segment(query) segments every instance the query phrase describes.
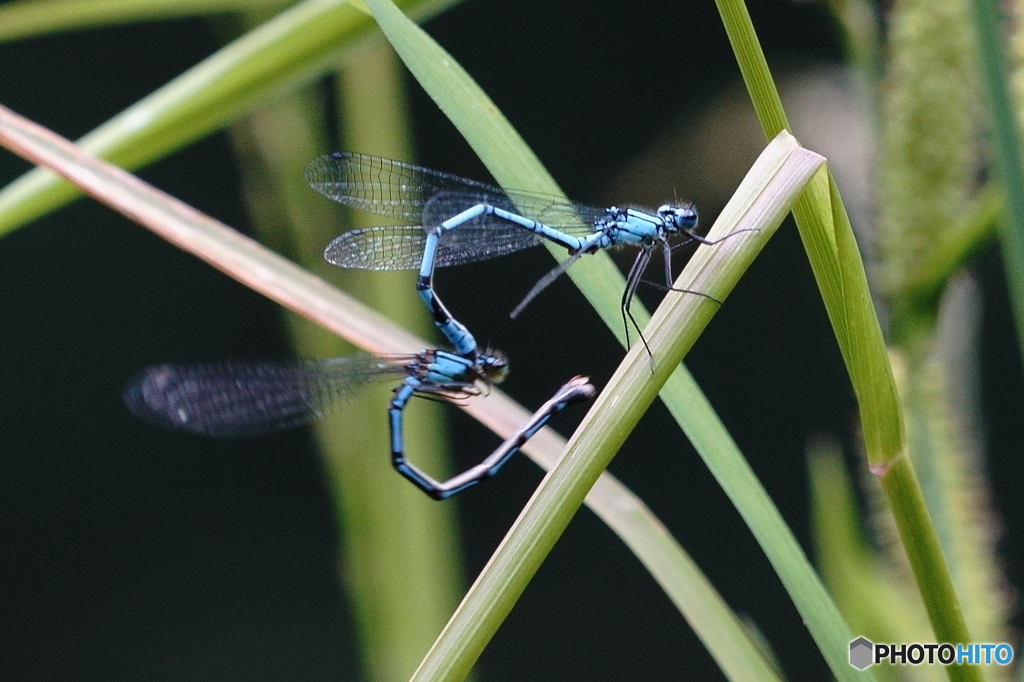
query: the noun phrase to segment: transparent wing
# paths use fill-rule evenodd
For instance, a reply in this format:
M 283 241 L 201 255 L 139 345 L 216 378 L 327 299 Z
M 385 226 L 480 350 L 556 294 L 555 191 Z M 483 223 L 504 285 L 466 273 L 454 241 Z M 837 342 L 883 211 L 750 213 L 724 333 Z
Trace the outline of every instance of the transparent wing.
M 329 243 L 325 250 L 324 256 L 328 262 L 339 267 L 372 270 L 397 270 L 418 269 L 424 253 L 426 234 L 420 227 L 377 227 L 353 230 L 343 234 Z
M 543 194 L 517 190 L 505 191 L 498 187 L 454 175 L 384 158 L 350 152 L 337 152 L 313 159 L 307 166 L 304 173 L 305 180 L 315 190 L 334 201 L 365 211 L 430 227 L 434 226 L 477 204 L 485 203 L 515 212 L 571 234 L 585 234 L 592 231 L 594 223 L 606 215 L 605 209 L 584 205 Z M 497 229 L 508 224 L 492 218 L 483 218 L 481 227 Z
M 305 168 L 304 178 L 312 188 L 334 201 L 365 211 L 416 223 L 420 222 L 426 203 L 437 194 L 444 192 L 462 192 L 499 197 L 503 194 L 499 188 L 453 175 L 383 158 L 350 152 L 336 152 L 313 159 Z
M 349 231 L 333 240 L 325 250 L 325 258 L 329 262 L 340 267 L 373 270 L 419 270 L 422 261 L 427 233 L 421 227 L 376 227 Z M 441 267 L 471 263 L 518 251 L 540 243 L 541 238 L 526 230 L 506 223 L 481 225 L 471 221 L 459 228 L 445 233 L 441 237 L 434 266 Z
M 123 392 L 124 402 L 133 415 L 155 425 L 213 437 L 245 437 L 304 425 L 324 415 L 336 401 L 375 380 L 402 376 L 405 367 L 396 359 L 386 359 L 367 354 L 327 360 L 266 362 L 258 363 L 229 362 L 213 364 L 179 365 L 166 364 L 149 367 L 132 378 Z

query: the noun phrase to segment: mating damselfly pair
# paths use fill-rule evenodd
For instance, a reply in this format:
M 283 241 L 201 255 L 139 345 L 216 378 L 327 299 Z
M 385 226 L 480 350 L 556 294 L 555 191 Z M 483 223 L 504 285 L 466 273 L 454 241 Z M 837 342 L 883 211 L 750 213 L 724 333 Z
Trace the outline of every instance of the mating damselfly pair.
M 569 380 L 521 427 L 481 463 L 444 482 L 438 482 L 406 460 L 402 432 L 403 411 L 412 396 L 457 402 L 483 393 L 507 374 L 507 361 L 501 353 L 480 350 L 470 330 L 450 314 L 432 287 L 435 268 L 479 261 L 525 249 L 547 240 L 567 248 L 570 257 L 540 280 L 513 312 L 513 316 L 582 255 L 627 244 L 641 249 L 629 273 L 621 304 L 624 325 L 631 318 L 630 303 L 655 250 L 660 247 L 664 256 L 665 288 L 672 291 L 671 250 L 692 241 L 714 244 L 696 234 L 697 214 L 692 205 L 663 205 L 655 211 L 618 207 L 601 209 L 529 192 L 511 191 L 449 174 L 375 156 L 340 152 L 319 157 L 308 164 L 304 176 L 312 188 L 339 203 L 418 225 L 356 229 L 342 235 L 326 246 L 325 259 L 341 267 L 377 270 L 419 269 L 416 288 L 439 329 L 453 346 L 454 352 L 426 349 L 414 355 L 381 357 L 366 354 L 328 360 L 153 366 L 134 377 L 125 390 L 125 402 L 136 416 L 159 425 L 209 436 L 242 437 L 305 424 L 325 413 L 339 399 L 375 379 L 401 378 L 388 407 L 392 463 L 396 470 L 435 499 L 445 499 L 493 475 L 544 423 L 567 406 L 591 398 L 596 390 L 582 376 Z M 676 236 L 682 237 L 681 245 L 669 243 Z

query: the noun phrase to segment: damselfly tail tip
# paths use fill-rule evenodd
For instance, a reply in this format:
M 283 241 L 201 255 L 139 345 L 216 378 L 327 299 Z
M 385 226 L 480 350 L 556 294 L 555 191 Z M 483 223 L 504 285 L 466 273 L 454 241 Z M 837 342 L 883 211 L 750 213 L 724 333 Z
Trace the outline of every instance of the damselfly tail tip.
M 563 396 L 563 400 L 570 403 L 582 402 L 591 399 L 596 395 L 597 389 L 591 384 L 588 376 L 577 375 L 565 383 L 559 390 L 559 394 Z

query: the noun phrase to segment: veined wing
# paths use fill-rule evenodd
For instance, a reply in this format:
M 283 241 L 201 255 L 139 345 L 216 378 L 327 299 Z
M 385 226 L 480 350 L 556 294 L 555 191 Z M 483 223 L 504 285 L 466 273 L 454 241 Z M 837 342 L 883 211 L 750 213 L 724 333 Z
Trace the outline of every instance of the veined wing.
M 418 270 L 422 262 L 427 234 L 421 227 L 396 227 L 392 226 L 352 230 L 336 238 L 326 248 L 325 257 L 328 262 L 341 267 L 371 270 Z M 539 244 L 543 238 L 520 227 L 488 217 L 467 222 L 457 229 L 446 232 L 441 236 L 434 266 L 442 267 L 476 262 L 511 253 Z
M 430 227 L 435 226 L 477 204 L 484 203 L 515 212 L 571 234 L 585 234 L 591 231 L 593 223 L 605 216 L 604 209 L 568 201 L 551 195 L 518 190 L 505 191 L 496 186 L 460 177 L 456 175 L 379 157 L 351 152 L 336 152 L 313 159 L 306 167 L 303 177 L 311 187 L 329 199 L 365 211 Z
M 419 227 L 377 227 L 351 230 L 332 240 L 325 249 L 324 256 L 328 262 L 339 267 L 369 270 L 399 270 L 418 269 L 422 260 L 425 246 L 426 233 Z
M 503 194 L 500 188 L 450 174 L 384 158 L 351 152 L 337 152 L 314 158 L 305 168 L 304 178 L 312 188 L 332 200 L 361 210 L 419 224 L 425 206 L 433 197 L 442 192 L 468 193 L 499 198 Z
M 250 363 L 233 362 L 187 365 L 166 364 L 149 367 L 130 379 L 123 394 L 125 404 L 134 415 L 155 425 L 213 437 L 245 437 L 303 425 L 323 416 L 337 401 L 374 380 L 399 376 L 404 373 L 404 365 L 397 359 L 386 359 L 367 354 L 360 354 L 349 357 L 323 360 Z

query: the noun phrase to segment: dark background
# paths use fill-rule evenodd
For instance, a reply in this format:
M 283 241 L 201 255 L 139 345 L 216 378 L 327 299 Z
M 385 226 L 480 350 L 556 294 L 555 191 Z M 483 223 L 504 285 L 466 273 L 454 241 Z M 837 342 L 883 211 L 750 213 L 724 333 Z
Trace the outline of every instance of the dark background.
M 320 465 L 303 431 L 242 443 L 216 443 L 156 431 L 131 419 L 120 402 L 121 385 L 139 367 L 163 360 L 282 356 L 288 351 L 274 305 L 92 201 L 81 201 L 6 237 L 0 244 L 0 463 L 0 677 L 6 680 L 216 679 L 221 680 L 358 679 L 353 640 L 336 574 L 333 521 Z M 600 204 L 624 162 L 739 76 L 713 3 L 652 1 L 622 3 L 470 0 L 425 26 L 478 80 L 572 197 Z M 807 436 L 824 429 L 846 437 L 856 417 L 848 383 L 794 228 L 785 223 L 686 360 L 806 550 L 810 553 L 804 449 Z M 717 667 L 645 570 L 610 531 L 585 510 L 579 514 L 480 661 L 482 680 L 619 680 L 721 679 Z M 790 679 L 823 679 L 828 671 L 755 541 L 661 405 L 656 404 L 613 463 L 612 470 L 653 508 L 737 611 L 748 615 L 766 632 Z M 215 38 L 201 21 L 177 21 L 102 30 L 0 46 L 0 102 L 75 139 L 217 49 Z M 622 351 L 571 285 L 560 281 L 513 324 L 506 313 L 551 261 L 534 252 L 442 273 L 447 304 L 510 353 L 517 365 L 506 389 L 525 405 L 539 404 L 568 375 L 587 372 L 601 386 L 621 358 Z M 1020 372 L 997 255 L 989 251 L 976 266 L 985 287 L 985 407 L 997 502 L 1006 519 L 1004 554 L 1012 581 L 1020 583 Z M 248 229 L 227 141 L 218 134 L 142 171 L 147 180 L 229 224 Z M 491 483 L 459 498 L 469 575 L 478 572 L 541 476 L 524 458 Z M 771 64 L 839 59 L 828 16 L 815 5 L 759 0 L 750 7 Z M 473 177 L 488 177 L 467 146 L 421 91 L 412 87 L 419 163 Z M 458 418 L 453 436 L 459 452 L 472 460 L 479 429 Z M 0 183 L 16 178 L 27 166 L 9 154 L 0 154 Z M 710 225 L 717 209 L 701 202 L 703 224 Z M 578 414 L 556 424 L 565 434 Z

